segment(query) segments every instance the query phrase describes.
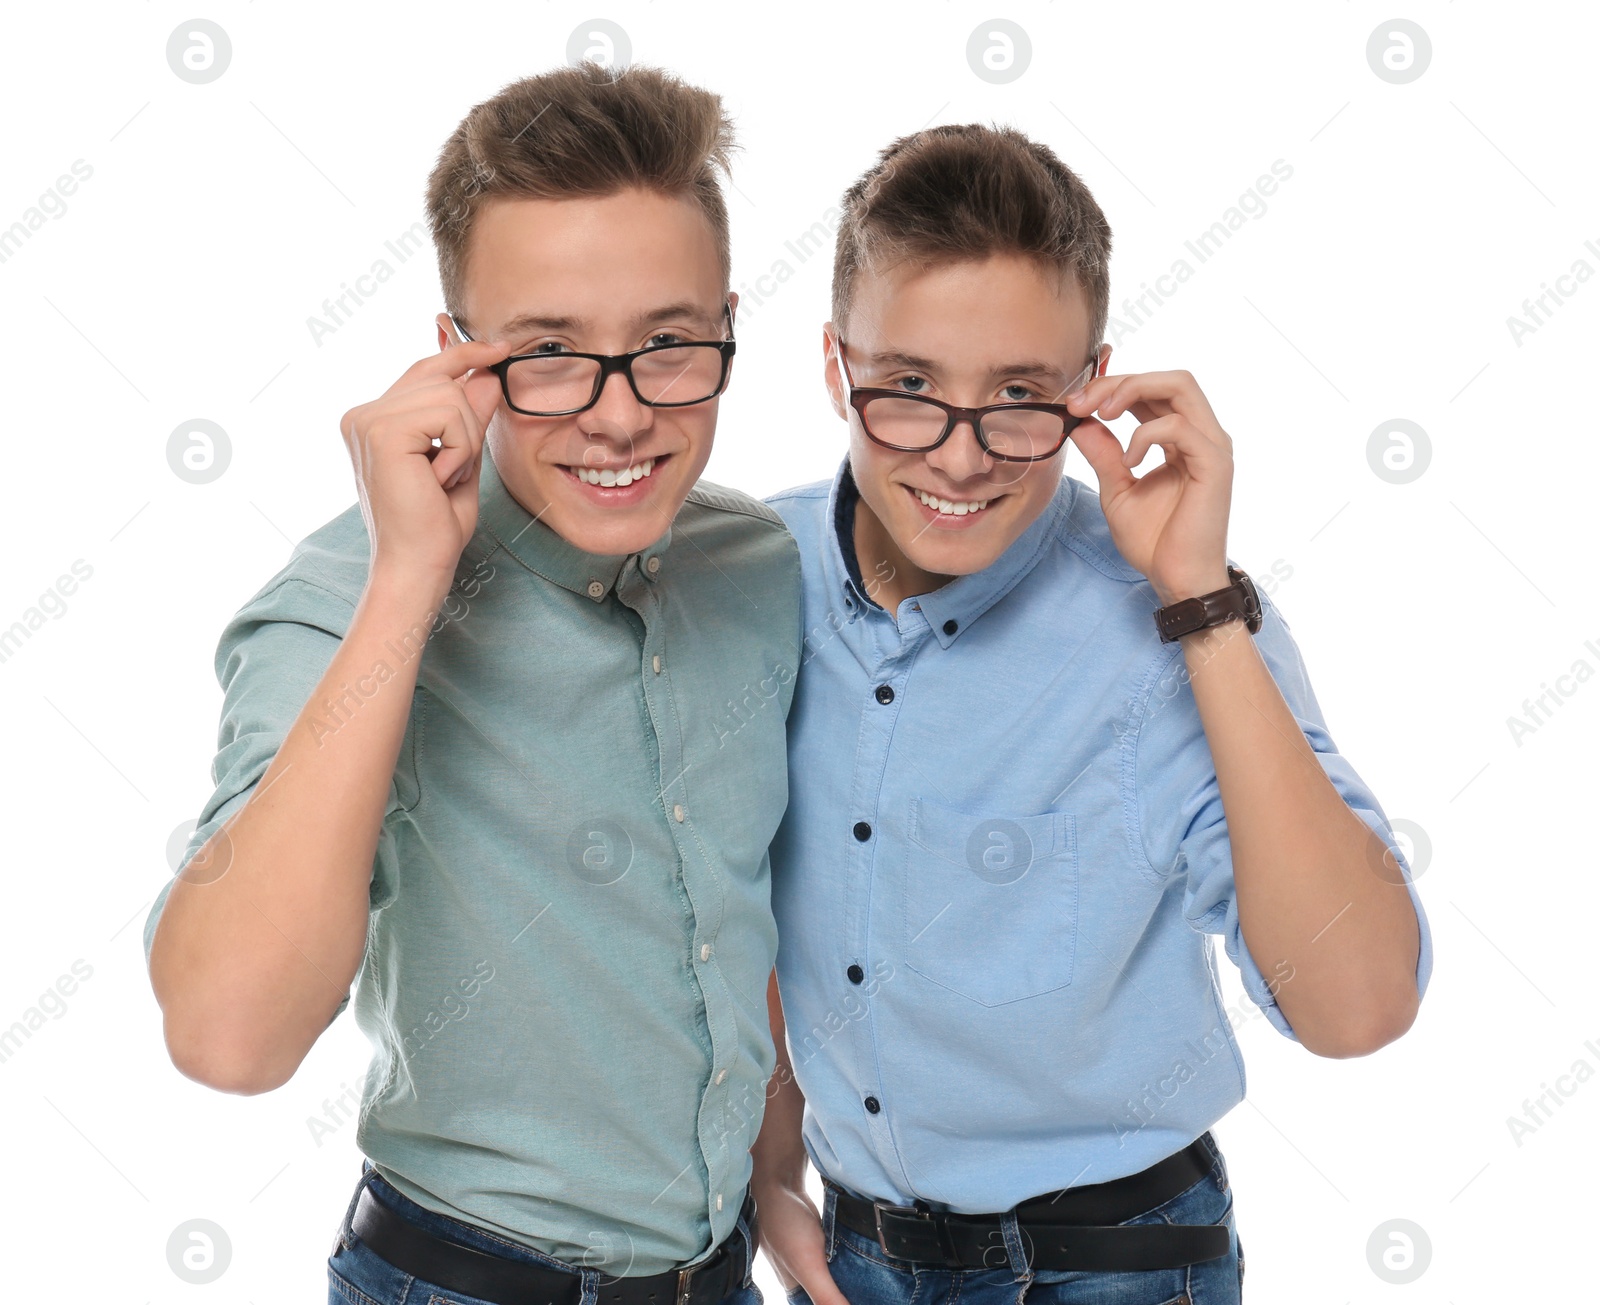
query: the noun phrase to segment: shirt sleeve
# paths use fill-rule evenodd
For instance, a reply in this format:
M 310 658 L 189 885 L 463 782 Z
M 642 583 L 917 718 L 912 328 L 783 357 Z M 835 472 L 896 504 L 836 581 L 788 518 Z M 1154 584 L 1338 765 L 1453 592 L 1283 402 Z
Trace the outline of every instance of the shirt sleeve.
M 204 805 L 177 867 L 180 872 L 200 849 L 247 802 L 337 651 L 354 610 L 347 600 L 318 586 L 292 577 L 256 596 L 229 621 L 218 643 L 215 666 L 224 695 L 216 752 L 211 769 L 214 791 Z M 391 781 L 389 803 L 379 835 L 369 895 L 374 910 L 392 900 L 396 878 L 395 843 L 389 819 L 402 806 L 395 782 Z M 157 895 L 144 926 L 144 947 L 147 966 L 156 927 L 177 874 Z M 343 1012 L 351 998 L 345 994 L 332 1018 Z
M 1137 813 L 1146 857 L 1156 875 L 1184 872 L 1183 909 L 1186 920 L 1196 932 L 1221 935 L 1228 958 L 1239 968 L 1246 992 L 1283 1036 L 1300 1041 L 1273 996 L 1278 983 L 1270 983 L 1247 948 L 1240 926 L 1231 850 L 1215 767 L 1191 687 L 1182 651 L 1161 667 L 1147 695 L 1135 753 L 1134 774 Z M 1313 752 L 1341 798 L 1384 841 L 1398 865 L 1418 921 L 1420 943 L 1416 979 L 1419 998 L 1425 993 L 1432 969 L 1431 934 L 1408 861 L 1379 802 L 1331 738 L 1288 625 L 1266 594 L 1262 594 L 1263 626 L 1254 637 L 1256 645 Z M 1387 867 L 1374 866 L 1374 873 L 1393 874 Z

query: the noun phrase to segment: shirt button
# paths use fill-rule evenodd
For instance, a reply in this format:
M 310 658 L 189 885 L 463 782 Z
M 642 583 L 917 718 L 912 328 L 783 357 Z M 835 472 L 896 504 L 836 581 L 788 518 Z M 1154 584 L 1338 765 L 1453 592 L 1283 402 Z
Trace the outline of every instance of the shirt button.
M 709 960 L 712 953 L 712 946 L 708 943 L 701 945 L 700 954 L 702 961 Z
M 886 705 L 890 704 L 894 700 L 895 694 L 891 685 L 884 684 L 877 687 L 875 694 L 877 701 L 881 704 Z
M 654 673 L 659 675 L 662 670 L 662 660 L 659 654 L 653 656 L 652 665 Z
M 659 571 L 661 563 L 659 556 L 652 556 L 647 559 L 646 568 L 651 575 L 655 574 Z
M 952 636 L 958 631 L 958 623 L 953 618 L 944 622 L 942 628 L 944 633 L 948 636 Z
M 847 970 L 847 976 L 853 984 L 862 984 L 864 977 L 864 972 L 861 966 L 857 964 L 851 964 Z
M 723 1194 L 719 1192 L 716 1196 L 716 1200 L 715 1204 L 718 1211 L 722 1210 L 723 1204 Z
M 676 822 L 682 823 L 685 818 L 684 807 L 680 804 L 674 804 L 672 811 L 673 816 Z
M 880 1113 L 881 1105 L 878 1099 L 874 1096 L 866 1096 L 864 1104 L 869 1113 L 874 1114 Z
M 587 587 L 588 594 L 591 598 L 598 599 L 604 594 L 605 590 L 604 584 L 598 580 L 591 580 Z
M 865 842 L 872 836 L 872 829 L 870 824 L 864 821 L 859 821 L 853 827 L 853 832 L 854 836 L 858 841 Z
M 727 1069 L 722 1069 L 715 1075 L 714 1083 L 719 1085 L 726 1079 L 727 1073 Z

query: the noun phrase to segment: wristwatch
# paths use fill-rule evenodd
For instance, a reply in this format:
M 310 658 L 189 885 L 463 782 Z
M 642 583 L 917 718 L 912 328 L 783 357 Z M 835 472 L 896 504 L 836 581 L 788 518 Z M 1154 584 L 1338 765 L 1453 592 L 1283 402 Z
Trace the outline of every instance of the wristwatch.
M 1174 642 L 1185 635 L 1235 619 L 1245 620 L 1247 630 L 1253 635 L 1261 628 L 1263 617 L 1259 596 L 1249 575 L 1230 564 L 1227 568 L 1232 583 L 1224 588 L 1198 596 L 1188 598 L 1158 609 L 1153 613 L 1162 643 Z

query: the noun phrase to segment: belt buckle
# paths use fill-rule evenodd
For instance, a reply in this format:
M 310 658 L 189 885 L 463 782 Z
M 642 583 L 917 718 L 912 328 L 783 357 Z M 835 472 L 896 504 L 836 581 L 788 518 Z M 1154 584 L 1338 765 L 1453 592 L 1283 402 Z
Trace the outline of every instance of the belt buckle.
M 932 1222 L 932 1211 L 923 1209 L 918 1206 L 901 1206 L 874 1201 L 873 1205 L 874 1213 L 874 1221 L 878 1244 L 883 1253 L 891 1258 L 900 1258 L 888 1249 L 882 1224 L 882 1216 L 885 1211 L 898 1215 L 907 1215 Z
M 674 1299 L 674 1305 L 689 1305 L 693 1288 L 693 1276 L 701 1270 L 722 1263 L 728 1252 L 727 1244 L 725 1243 L 713 1249 L 707 1258 L 696 1264 L 677 1270 L 677 1288 Z

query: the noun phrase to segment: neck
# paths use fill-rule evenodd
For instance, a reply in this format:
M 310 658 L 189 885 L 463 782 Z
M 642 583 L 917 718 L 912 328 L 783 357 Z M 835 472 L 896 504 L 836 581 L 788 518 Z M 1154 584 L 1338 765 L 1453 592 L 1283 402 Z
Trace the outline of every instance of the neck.
M 853 540 L 858 567 L 869 596 L 893 616 L 903 599 L 931 592 L 948 582 L 952 577 L 923 570 L 908 559 L 862 497 L 858 496 L 855 504 Z

